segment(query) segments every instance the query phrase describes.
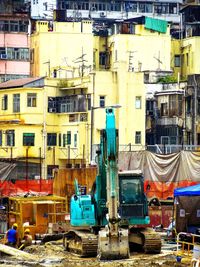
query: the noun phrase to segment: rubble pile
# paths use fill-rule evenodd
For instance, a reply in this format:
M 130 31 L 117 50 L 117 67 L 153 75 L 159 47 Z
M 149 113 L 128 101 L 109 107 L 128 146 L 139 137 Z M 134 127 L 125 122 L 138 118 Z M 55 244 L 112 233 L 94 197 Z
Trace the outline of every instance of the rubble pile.
M 164 251 L 160 254 L 153 254 L 155 255 L 148 254 L 136 253 L 132 253 L 130 258 L 125 260 L 109 261 L 100 261 L 96 258 L 81 258 L 74 254 L 69 253 L 64 251 L 61 239 L 58 241 L 52 241 L 47 243 L 43 245 L 33 245 L 25 248 L 24 252 L 31 254 L 31 258 L 25 259 L 19 257 L 9 256 L 4 254 L 0 258 L 0 265 L 3 267 L 9 266 L 21 267 L 19 266 L 28 267 L 38 267 L 47 266 L 60 267 L 64 266 L 83 267 L 141 267 L 173 267 L 171 266 L 181 267 L 190 266 L 190 261 L 186 261 L 184 260 L 180 263 L 176 261 L 176 257 L 175 252 L 171 251 Z

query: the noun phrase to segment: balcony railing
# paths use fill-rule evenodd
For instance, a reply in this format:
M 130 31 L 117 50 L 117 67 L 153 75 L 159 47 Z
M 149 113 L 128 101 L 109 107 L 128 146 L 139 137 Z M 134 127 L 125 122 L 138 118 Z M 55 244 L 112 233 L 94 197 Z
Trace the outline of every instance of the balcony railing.
M 179 118 L 177 117 L 171 117 L 173 118 L 166 117 L 162 117 L 164 118 L 159 118 L 157 121 L 157 125 L 178 125 L 179 121 Z

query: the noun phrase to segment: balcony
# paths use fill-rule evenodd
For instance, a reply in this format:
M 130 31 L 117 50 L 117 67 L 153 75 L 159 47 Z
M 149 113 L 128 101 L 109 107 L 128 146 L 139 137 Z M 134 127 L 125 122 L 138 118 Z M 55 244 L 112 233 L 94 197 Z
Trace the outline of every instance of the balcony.
M 183 122 L 183 119 L 178 117 L 171 117 L 173 118 L 167 117 L 162 117 L 164 118 L 159 118 L 157 121 L 157 125 L 167 126 L 168 125 L 177 125 L 182 126 Z

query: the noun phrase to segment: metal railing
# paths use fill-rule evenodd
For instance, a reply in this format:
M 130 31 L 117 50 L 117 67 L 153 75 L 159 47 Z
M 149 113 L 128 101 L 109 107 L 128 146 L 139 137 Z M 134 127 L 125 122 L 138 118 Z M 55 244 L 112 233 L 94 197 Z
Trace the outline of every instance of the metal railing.
M 177 241 L 176 239 L 177 245 L 177 252 L 176 250 L 177 255 L 181 256 L 182 255 L 192 256 L 192 253 L 194 257 L 195 255 L 194 248 L 198 248 L 199 254 L 200 252 L 200 246 L 199 242 L 200 238 L 200 235 L 189 233 L 191 234 L 189 234 L 185 232 L 181 232 L 177 234 Z M 187 236 L 186 237 L 186 240 L 182 240 L 181 241 L 181 236 L 183 239 L 183 236 Z M 189 240 L 187 240 L 189 238 L 191 239 Z
M 168 154 L 177 153 L 184 150 L 185 151 L 200 151 L 200 145 L 197 146 L 193 145 L 165 145 L 161 144 L 151 145 L 143 146 L 145 145 L 137 145 L 128 144 L 124 145 L 119 145 L 119 152 L 127 152 L 142 151 L 146 150 L 154 153 L 161 154 Z M 92 149 L 92 158 L 94 162 L 96 156 L 96 152 L 99 148 L 99 144 L 93 144 Z

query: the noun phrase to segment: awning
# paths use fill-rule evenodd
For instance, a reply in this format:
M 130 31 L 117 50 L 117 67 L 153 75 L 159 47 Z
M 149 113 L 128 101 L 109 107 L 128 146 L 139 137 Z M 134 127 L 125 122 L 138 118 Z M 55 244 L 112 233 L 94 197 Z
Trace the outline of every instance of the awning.
M 180 196 L 200 196 L 200 184 L 198 184 L 196 185 L 182 188 L 178 188 L 174 190 L 174 195 L 175 197 Z
M 164 20 L 156 19 L 148 17 L 145 17 L 145 28 L 148 29 L 163 33 L 166 33 L 167 31 L 167 22 Z

